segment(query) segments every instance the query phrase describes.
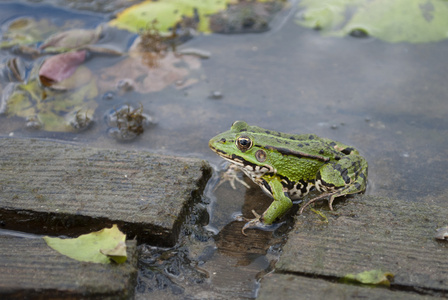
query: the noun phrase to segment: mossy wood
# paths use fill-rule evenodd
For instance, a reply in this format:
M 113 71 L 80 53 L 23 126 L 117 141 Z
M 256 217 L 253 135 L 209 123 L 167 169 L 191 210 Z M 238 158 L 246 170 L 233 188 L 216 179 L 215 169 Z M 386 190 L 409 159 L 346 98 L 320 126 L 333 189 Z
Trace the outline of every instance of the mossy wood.
M 132 297 L 137 275 L 137 250 L 136 241 L 127 241 L 128 260 L 125 264 L 100 264 L 80 262 L 59 253 L 49 247 L 42 238 L 23 238 L 8 236 L 0 236 L 0 272 L 1 276 L 0 285 L 0 298 L 5 299 L 128 299 Z
M 335 204 L 335 212 L 323 210 L 328 218 L 328 223 L 322 222 L 320 217 L 310 210 L 297 217 L 295 227 L 290 233 L 280 258 L 276 265 L 276 272 L 301 276 L 322 278 L 332 280 L 339 280 L 349 274 L 354 274 L 366 271 L 379 270 L 392 273 L 394 277 L 390 288 L 398 290 L 416 291 L 429 294 L 448 294 L 448 242 L 434 239 L 437 228 L 447 224 L 448 208 L 421 203 L 370 196 L 357 196 Z
M 440 299 L 439 297 L 426 295 L 422 295 L 415 293 L 404 291 L 391 290 L 383 288 L 373 288 L 370 286 L 360 286 L 345 284 L 340 284 L 329 280 L 291 275 L 293 274 L 268 274 L 261 282 L 261 288 L 258 294 L 257 300 L 288 299 L 379 299 L 414 300 L 433 299 Z
M 199 200 L 206 182 L 210 175 L 210 166 L 199 159 L 172 157 L 143 152 L 96 149 L 77 145 L 38 140 L 4 138 L 0 140 L 1 155 L 0 160 L 0 213 L 4 229 L 9 229 L 42 234 L 76 236 L 117 224 L 130 240 L 136 237 L 138 241 L 156 245 L 170 246 L 175 244 L 179 229 L 187 214 L 188 209 L 194 202 Z

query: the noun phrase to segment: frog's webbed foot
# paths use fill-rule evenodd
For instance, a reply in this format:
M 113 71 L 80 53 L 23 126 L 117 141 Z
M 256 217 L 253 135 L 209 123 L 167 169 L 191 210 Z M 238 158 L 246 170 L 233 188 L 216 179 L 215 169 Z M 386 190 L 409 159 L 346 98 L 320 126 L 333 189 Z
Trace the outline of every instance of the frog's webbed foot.
M 252 210 L 252 212 L 255 217 L 256 218 L 252 219 L 246 218 L 242 216 L 238 216 L 237 219 L 239 221 L 243 221 L 248 222 L 243 226 L 242 230 L 242 234 L 246 236 L 245 230 L 249 228 L 259 228 L 264 226 L 263 221 L 262 223 L 261 218 L 262 216 L 258 214 L 255 210 Z
M 302 214 L 305 208 L 309 206 L 310 204 L 323 199 L 327 197 L 330 197 L 328 201 L 329 201 L 329 206 L 330 210 L 333 210 L 333 208 L 332 204 L 334 200 L 340 193 L 340 191 L 334 191 L 336 192 L 328 193 L 324 193 L 319 196 L 312 199 L 308 201 L 302 205 L 299 211 L 299 214 Z
M 227 170 L 223 173 L 219 182 L 214 189 L 215 190 L 221 185 L 225 182 L 228 181 L 232 188 L 236 190 L 235 181 L 236 181 L 240 183 L 244 186 L 249 189 L 250 187 L 248 184 L 238 177 L 238 167 L 235 165 L 231 164 Z
M 252 210 L 252 212 L 256 218 L 252 219 L 247 218 L 240 216 L 239 215 L 236 219 L 239 221 L 243 221 L 248 222 L 243 226 L 242 230 L 242 234 L 246 236 L 245 230 L 251 228 L 256 228 L 265 231 L 272 231 L 276 229 L 281 226 L 284 222 L 273 224 L 264 224 L 266 223 L 262 220 L 263 216 L 259 214 L 254 210 Z

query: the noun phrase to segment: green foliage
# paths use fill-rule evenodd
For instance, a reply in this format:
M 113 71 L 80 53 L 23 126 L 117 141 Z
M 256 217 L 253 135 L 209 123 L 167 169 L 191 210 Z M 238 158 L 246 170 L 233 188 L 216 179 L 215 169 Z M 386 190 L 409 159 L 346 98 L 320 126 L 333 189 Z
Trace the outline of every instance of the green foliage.
M 60 253 L 78 261 L 100 263 L 107 264 L 111 262 L 111 259 L 118 263 L 124 263 L 126 260 L 126 247 L 124 243 L 127 236 L 121 232 L 115 224 L 111 229 L 103 229 L 99 231 L 88 234 L 82 235 L 77 238 L 67 239 L 44 237 L 44 239 L 49 246 Z
M 297 16 L 297 23 L 306 27 L 321 29 L 324 35 L 339 36 L 357 33 L 366 34 L 391 43 L 401 42 L 420 43 L 439 41 L 448 38 L 448 1 L 440 0 L 375 0 L 371 1 L 365 0 L 325 0 L 321 1 L 305 0 L 298 5 L 303 9 Z

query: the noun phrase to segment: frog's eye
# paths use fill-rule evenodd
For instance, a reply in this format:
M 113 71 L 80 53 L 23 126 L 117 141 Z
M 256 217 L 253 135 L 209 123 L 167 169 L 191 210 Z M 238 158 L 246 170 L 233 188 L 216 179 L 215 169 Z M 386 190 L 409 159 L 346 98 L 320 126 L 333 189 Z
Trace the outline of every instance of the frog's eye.
M 244 152 L 248 150 L 252 147 L 252 141 L 249 137 L 245 136 L 240 136 L 236 141 L 236 145 L 240 151 Z

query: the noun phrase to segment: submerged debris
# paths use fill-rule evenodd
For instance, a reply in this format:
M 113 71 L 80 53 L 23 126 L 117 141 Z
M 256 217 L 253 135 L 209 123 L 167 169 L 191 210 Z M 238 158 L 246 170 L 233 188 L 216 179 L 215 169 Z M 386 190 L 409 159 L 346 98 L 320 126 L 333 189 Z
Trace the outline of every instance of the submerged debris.
M 211 57 L 211 53 L 208 51 L 195 48 L 184 48 L 186 49 L 179 50 L 178 53 L 182 55 L 190 55 L 198 57 L 198 58 L 207 59 Z
M 74 111 L 67 116 L 68 122 L 68 124 L 74 131 L 79 132 L 83 131 L 87 129 L 93 124 L 92 113 L 91 113 L 87 110 L 80 109 Z
M 209 94 L 209 98 L 212 99 L 214 99 L 219 100 L 217 99 L 222 99 L 223 95 L 222 92 L 218 91 L 213 91 Z
M 269 24 L 275 13 L 282 9 L 284 1 L 274 1 L 269 2 L 241 1 L 235 4 L 230 4 L 226 10 L 217 13 L 210 16 L 210 28 L 213 32 L 220 33 L 238 33 L 259 32 L 263 32 L 269 30 Z
M 23 82 L 25 79 L 27 70 L 25 64 L 21 58 L 17 57 L 14 57 L 9 59 L 4 63 L 0 63 L 0 78 L 2 81 L 11 82 Z
M 26 128 L 34 130 L 40 130 L 43 125 L 42 121 L 40 120 L 38 115 L 34 115 L 26 117 Z
M 134 108 L 129 105 L 124 105 L 116 109 L 112 109 L 105 117 L 107 125 L 111 128 L 108 129 L 108 134 L 112 137 L 120 141 L 129 141 L 134 139 L 143 133 L 145 128 L 149 127 L 151 124 L 155 124 L 153 118 L 147 114 L 143 114 L 143 107 L 141 104 L 139 108 Z
M 447 226 L 437 229 L 437 231 L 435 235 L 435 238 L 441 240 L 447 240 L 448 238 L 448 226 Z
M 117 82 L 117 90 L 120 94 L 124 94 L 125 92 L 129 92 L 133 90 L 134 90 L 135 83 L 134 82 L 132 79 L 126 78 L 127 79 L 122 79 Z

